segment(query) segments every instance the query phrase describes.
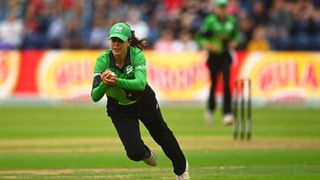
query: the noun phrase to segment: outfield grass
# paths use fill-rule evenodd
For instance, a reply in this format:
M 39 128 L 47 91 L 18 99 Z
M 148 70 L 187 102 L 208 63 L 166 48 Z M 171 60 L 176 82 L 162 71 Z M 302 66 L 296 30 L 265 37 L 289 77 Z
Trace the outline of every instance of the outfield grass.
M 106 114 L 103 106 L 31 106 L 27 107 L 21 106 L 15 107 L 4 106 L 0 107 L 0 179 L 141 179 L 174 179 L 170 162 L 158 146 L 152 140 L 143 126 L 141 127 L 144 140 L 157 154 L 160 163 L 155 167 L 149 167 L 141 162 L 133 162 L 128 160 L 111 121 Z M 221 119 L 220 111 L 216 112 L 215 120 L 212 126 L 205 125 L 202 120 L 203 108 L 199 106 L 191 107 L 163 106 L 162 111 L 167 123 L 175 134 L 190 163 L 190 172 L 192 179 L 320 179 L 320 109 L 296 108 L 254 108 L 253 113 L 253 139 L 249 142 L 233 141 L 232 136 L 232 128 L 223 126 Z

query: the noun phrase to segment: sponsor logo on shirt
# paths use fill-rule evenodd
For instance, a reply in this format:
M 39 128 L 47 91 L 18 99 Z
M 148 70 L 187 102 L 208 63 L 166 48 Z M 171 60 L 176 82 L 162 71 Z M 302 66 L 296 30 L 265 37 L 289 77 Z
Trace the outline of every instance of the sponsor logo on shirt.
M 147 69 L 146 68 L 146 66 L 144 65 L 140 65 L 135 68 L 141 70 Z
M 126 67 L 126 72 L 128 75 L 132 73 L 133 73 L 133 69 L 134 71 L 133 66 L 129 65 Z

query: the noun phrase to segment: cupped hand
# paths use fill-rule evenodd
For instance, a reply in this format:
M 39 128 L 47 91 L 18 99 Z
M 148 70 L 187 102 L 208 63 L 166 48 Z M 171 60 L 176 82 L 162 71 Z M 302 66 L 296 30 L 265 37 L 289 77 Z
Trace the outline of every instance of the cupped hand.
M 100 76 L 103 82 L 107 85 L 111 86 L 115 85 L 118 79 L 116 75 L 116 74 L 109 70 L 107 70 L 103 72 Z

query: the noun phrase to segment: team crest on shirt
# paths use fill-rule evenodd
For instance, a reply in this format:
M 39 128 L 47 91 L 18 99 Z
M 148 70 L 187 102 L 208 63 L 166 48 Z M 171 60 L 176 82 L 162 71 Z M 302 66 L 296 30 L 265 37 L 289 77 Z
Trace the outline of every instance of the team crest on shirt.
M 232 23 L 229 23 L 229 21 L 226 25 L 226 29 L 229 31 L 230 31 L 234 28 L 233 27 Z

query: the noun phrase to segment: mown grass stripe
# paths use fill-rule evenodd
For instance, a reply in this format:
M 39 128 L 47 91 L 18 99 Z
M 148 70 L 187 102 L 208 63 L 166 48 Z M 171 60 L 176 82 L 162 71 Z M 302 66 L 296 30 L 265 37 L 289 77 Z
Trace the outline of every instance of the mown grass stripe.
M 72 139 L 64 139 L 54 140 L 50 139 L 46 140 L 43 139 L 39 140 L 34 139 L 32 140 L 17 140 L 13 141 L 5 140 L 0 141 L 0 154 L 19 153 L 52 153 L 59 152 L 57 153 L 66 152 L 116 152 L 123 151 L 123 146 L 118 138 L 89 138 L 91 139 L 83 138 L 76 138 Z M 228 148 L 235 149 L 275 149 L 298 148 L 320 148 L 320 141 L 314 139 L 296 140 L 281 138 L 283 139 L 257 139 L 250 141 L 235 141 L 229 138 L 225 137 L 181 137 L 179 140 L 182 148 L 187 151 L 215 150 Z M 162 149 L 150 138 L 144 138 L 146 143 L 154 150 L 159 151 Z

